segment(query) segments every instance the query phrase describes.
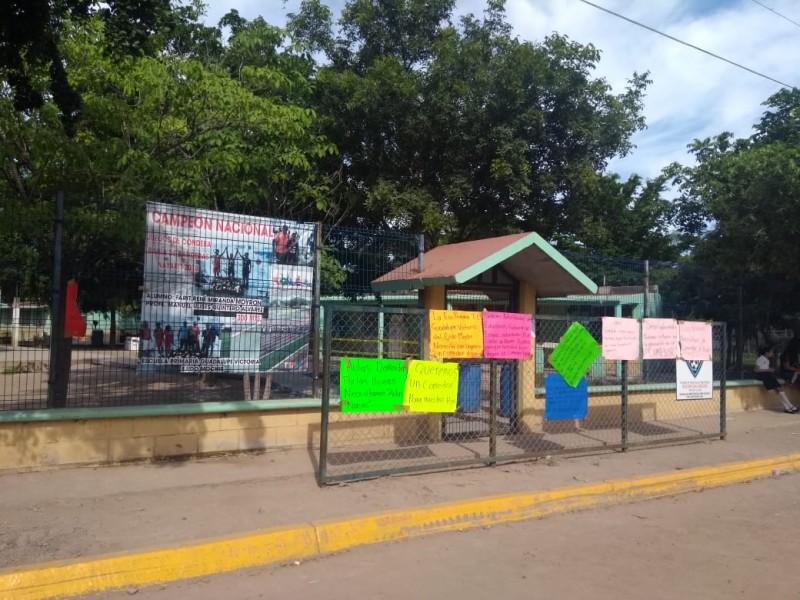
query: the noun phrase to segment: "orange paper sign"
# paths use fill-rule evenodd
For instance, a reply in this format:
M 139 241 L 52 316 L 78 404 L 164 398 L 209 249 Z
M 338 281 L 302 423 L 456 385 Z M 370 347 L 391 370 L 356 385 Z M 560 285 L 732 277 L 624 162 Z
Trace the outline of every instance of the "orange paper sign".
M 481 313 L 474 311 L 429 310 L 430 338 L 430 353 L 433 358 L 481 358 L 483 350 L 483 322 Z

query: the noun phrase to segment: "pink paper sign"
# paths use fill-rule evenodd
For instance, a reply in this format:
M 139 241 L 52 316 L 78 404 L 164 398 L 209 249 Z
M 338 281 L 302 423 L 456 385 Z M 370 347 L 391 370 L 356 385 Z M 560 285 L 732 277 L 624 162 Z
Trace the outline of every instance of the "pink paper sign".
M 614 360 L 637 360 L 639 356 L 639 343 L 640 329 L 638 320 L 628 318 L 602 317 L 602 355 L 605 359 Z
M 663 319 L 654 318 L 652 319 L 642 319 L 642 335 L 643 359 L 679 359 L 678 330 L 677 321 L 673 319 Z
M 531 325 L 532 320 L 529 314 L 498 312 L 488 312 L 483 312 L 483 332 L 484 356 L 488 358 L 511 359 L 529 359 L 531 355 L 532 332 Z
M 678 321 L 680 348 L 680 358 L 684 360 L 699 360 L 704 361 L 712 359 L 712 327 L 710 323 L 702 322 Z

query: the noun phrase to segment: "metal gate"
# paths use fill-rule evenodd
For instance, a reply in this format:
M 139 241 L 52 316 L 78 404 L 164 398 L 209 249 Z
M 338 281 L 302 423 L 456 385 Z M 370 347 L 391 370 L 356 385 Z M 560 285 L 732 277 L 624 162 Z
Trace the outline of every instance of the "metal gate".
M 323 391 L 319 449 L 319 477 L 322 484 L 416 471 L 437 470 L 565 453 L 617 450 L 639 445 L 659 444 L 725 436 L 725 379 L 721 361 L 726 345 L 724 324 L 714 324 L 714 375 L 717 380 L 712 399 L 687 402 L 669 400 L 664 390 L 674 389 L 675 361 L 597 361 L 586 375 L 592 395 L 585 420 L 545 420 L 544 379 L 551 371 L 546 358 L 573 319 L 566 317 L 535 318 L 536 338 L 534 357 L 524 361 L 490 360 L 459 360 L 459 384 L 457 408 L 453 414 L 396 412 L 376 413 L 341 412 L 339 393 L 339 366 L 352 357 L 410 359 L 424 357 L 426 309 L 347 305 L 326 305 L 324 311 L 323 352 Z M 585 318 L 580 321 L 601 342 L 600 318 Z

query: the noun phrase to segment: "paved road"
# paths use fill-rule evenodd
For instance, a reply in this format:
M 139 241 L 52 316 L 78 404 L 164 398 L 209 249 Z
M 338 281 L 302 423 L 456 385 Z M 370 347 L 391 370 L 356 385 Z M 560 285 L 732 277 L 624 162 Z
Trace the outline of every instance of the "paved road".
M 345 600 L 350 599 L 414 600 L 563 599 L 615 600 L 620 598 L 675 599 L 800 599 L 800 576 L 796 559 L 797 541 L 800 537 L 800 475 L 784 475 L 767 480 L 671 498 L 479 530 L 433 536 L 417 540 L 366 547 L 310 562 L 261 568 L 139 590 L 131 589 L 102 595 L 106 598 L 125 598 L 135 592 L 138 599 L 253 599 L 260 598 Z

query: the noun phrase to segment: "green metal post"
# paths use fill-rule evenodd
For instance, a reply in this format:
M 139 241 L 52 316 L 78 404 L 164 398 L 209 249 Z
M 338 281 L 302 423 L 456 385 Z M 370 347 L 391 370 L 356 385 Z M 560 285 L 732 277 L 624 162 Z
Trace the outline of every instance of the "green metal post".
M 490 427 L 489 431 L 490 439 L 489 455 L 491 459 L 497 456 L 497 433 L 498 399 L 498 391 L 496 367 L 495 361 L 490 361 Z M 492 465 L 496 464 L 496 461 L 490 461 L 489 464 Z
M 628 446 L 628 361 L 624 359 L 621 363 L 621 370 L 622 374 L 621 383 L 621 445 L 622 451 L 627 450 Z
M 324 313 L 323 346 L 322 400 L 321 405 L 320 438 L 319 477 L 320 484 L 327 483 L 327 461 L 330 407 L 331 351 L 331 343 L 332 319 L 334 310 L 334 306 L 328 306 Z

